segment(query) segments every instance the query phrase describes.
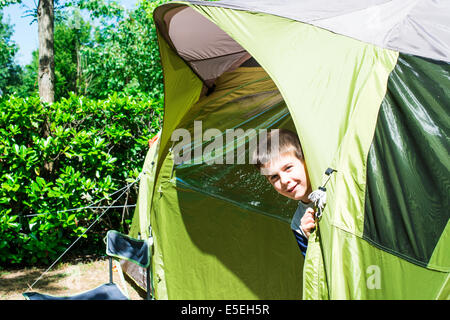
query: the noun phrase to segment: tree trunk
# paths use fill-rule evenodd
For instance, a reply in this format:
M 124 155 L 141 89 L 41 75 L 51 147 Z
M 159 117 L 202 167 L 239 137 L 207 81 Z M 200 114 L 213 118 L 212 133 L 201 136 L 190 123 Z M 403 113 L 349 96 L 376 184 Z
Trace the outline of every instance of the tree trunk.
M 48 103 L 54 103 L 55 66 L 54 63 L 54 0 L 39 0 L 37 13 L 38 19 L 39 56 L 39 65 L 38 78 L 39 94 L 42 101 Z
M 55 77 L 54 48 L 54 0 L 39 0 L 37 13 L 39 46 L 39 61 L 38 78 L 39 94 L 41 102 L 52 104 L 55 99 L 54 95 Z M 45 179 L 49 179 L 53 173 L 54 163 L 49 159 L 45 159 L 41 172 L 41 176 Z M 43 137 L 46 138 L 50 136 L 50 122 L 47 115 L 43 122 Z

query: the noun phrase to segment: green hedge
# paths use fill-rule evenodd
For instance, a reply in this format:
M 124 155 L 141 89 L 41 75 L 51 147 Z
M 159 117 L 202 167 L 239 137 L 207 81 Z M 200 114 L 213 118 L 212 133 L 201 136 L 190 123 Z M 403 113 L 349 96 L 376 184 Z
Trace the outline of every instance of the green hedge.
M 91 100 L 81 96 L 73 95 L 49 106 L 40 103 L 38 97 L 21 98 L 13 97 L 0 99 L 0 266 L 16 265 L 49 264 L 64 251 L 105 209 L 66 210 L 87 206 L 124 187 L 138 177 L 148 148 L 148 140 L 156 134 L 160 127 L 162 119 L 162 102 L 142 97 L 131 98 L 120 94 L 114 94 L 103 100 Z M 94 250 L 103 246 L 99 243 L 105 235 L 104 231 L 111 228 L 126 232 L 126 226 L 130 222 L 133 210 L 116 209 L 110 211 L 86 234 L 87 238 L 81 246 L 75 246 L 73 250 Z M 134 185 L 130 192 L 113 205 L 135 204 L 138 184 Z M 99 202 L 97 206 L 109 206 L 118 194 Z

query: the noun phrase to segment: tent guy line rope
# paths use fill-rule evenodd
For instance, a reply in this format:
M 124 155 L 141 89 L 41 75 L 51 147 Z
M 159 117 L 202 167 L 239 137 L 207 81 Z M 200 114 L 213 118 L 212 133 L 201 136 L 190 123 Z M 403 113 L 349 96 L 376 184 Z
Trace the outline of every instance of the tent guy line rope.
M 95 208 L 94 205 L 97 204 L 102 201 L 132 186 L 128 185 L 126 185 L 126 186 L 108 195 L 87 206 L 78 208 L 75 208 L 57 211 L 56 214 L 61 213 L 72 211 L 80 210 L 84 209 Z M 29 217 L 41 215 L 46 215 L 51 213 L 49 212 L 45 212 L 47 213 L 41 213 L 29 215 L 25 215 L 24 217 Z M 135 181 L 130 184 L 133 184 L 139 181 L 141 177 L 142 172 L 136 179 Z
M 101 213 L 96 219 L 78 238 L 59 256 L 35 281 L 31 286 L 27 284 L 30 290 L 31 290 L 36 283 L 41 280 L 44 275 L 66 254 L 90 229 L 95 223 L 99 221 L 102 216 L 112 207 L 114 203 L 122 197 L 131 187 L 133 185 L 140 180 L 142 173 L 141 173 L 136 180 L 129 184 L 125 187 L 126 189 L 112 202 L 110 206 Z M 123 190 L 124 188 L 120 189 Z
M 77 208 L 60 211 L 55 212 L 58 213 L 73 211 L 76 211 L 84 209 L 95 209 L 114 208 L 127 208 L 136 207 L 136 203 L 132 205 L 114 206 L 92 206 L 92 205 L 84 207 Z M 49 213 L 41 213 L 29 215 L 22 216 L 25 217 L 32 217 L 36 216 L 52 214 L 53 213 L 47 212 Z

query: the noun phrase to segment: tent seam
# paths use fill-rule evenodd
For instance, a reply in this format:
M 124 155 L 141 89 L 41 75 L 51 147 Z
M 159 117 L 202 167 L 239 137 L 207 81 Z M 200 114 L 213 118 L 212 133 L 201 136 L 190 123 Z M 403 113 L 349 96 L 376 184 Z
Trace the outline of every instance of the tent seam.
M 424 268 L 430 270 L 447 273 L 450 272 L 450 268 L 436 266 L 434 265 L 429 265 L 425 263 L 405 255 L 401 253 L 399 253 L 376 242 L 363 236 L 360 236 L 336 224 L 332 221 L 330 221 L 330 225 L 342 231 L 352 235 L 360 239 L 365 241 L 379 249 L 397 257 L 399 257 L 413 264 Z

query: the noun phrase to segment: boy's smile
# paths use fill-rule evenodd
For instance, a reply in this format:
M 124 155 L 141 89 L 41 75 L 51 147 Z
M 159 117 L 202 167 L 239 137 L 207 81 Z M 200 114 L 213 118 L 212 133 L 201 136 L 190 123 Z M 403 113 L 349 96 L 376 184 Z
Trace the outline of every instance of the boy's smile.
M 294 200 L 300 200 L 306 203 L 310 202 L 308 196 L 312 191 L 307 171 L 305 164 L 292 153 L 286 153 L 265 164 L 262 169 L 264 174 L 277 192 L 285 196 Z

